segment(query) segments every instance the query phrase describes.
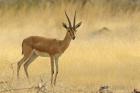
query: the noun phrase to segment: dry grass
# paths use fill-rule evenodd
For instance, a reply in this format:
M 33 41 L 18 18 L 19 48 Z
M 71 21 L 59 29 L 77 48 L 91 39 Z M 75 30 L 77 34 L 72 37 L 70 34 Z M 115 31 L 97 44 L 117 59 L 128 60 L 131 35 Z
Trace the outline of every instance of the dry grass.
M 61 23 L 67 21 L 65 17 L 64 12 L 66 10 L 71 18 L 72 19 L 73 14 L 76 9 L 77 11 L 77 21 L 81 21 L 83 22 L 82 26 L 78 30 L 76 40 L 71 42 L 71 44 L 67 51 L 61 56 L 59 64 L 60 68 L 58 77 L 58 81 L 54 91 L 57 93 L 95 93 L 101 85 L 107 85 L 111 86 L 112 90 L 117 93 L 131 92 L 132 88 L 140 88 L 140 80 L 139 82 L 140 74 L 139 76 L 140 71 L 139 69 L 140 65 L 139 61 L 140 61 L 140 23 L 139 2 L 140 1 L 136 0 L 137 4 L 135 7 L 129 3 L 132 0 L 125 0 L 122 2 L 119 0 L 110 0 L 110 3 L 107 3 L 106 0 L 102 0 L 98 2 L 100 0 L 95 0 L 94 4 L 87 3 L 84 7 L 81 7 L 81 3 L 77 0 L 73 5 L 72 2 L 65 1 L 65 3 L 58 3 L 51 6 L 47 5 L 44 8 L 34 4 L 30 8 L 26 1 L 22 6 L 22 3 L 18 3 L 21 5 L 17 11 L 16 7 L 18 4 L 16 3 L 12 6 L 5 4 L 3 6 L 0 10 L 1 14 L 0 23 L 0 44 L 1 42 L 0 51 L 0 60 L 1 64 L 0 69 L 0 81 L 6 81 L 9 83 L 0 84 L 0 92 L 4 89 L 8 89 L 27 88 L 36 87 L 40 82 L 40 75 L 46 83 L 48 88 L 47 93 L 52 92 L 49 84 L 50 82 L 50 66 L 48 58 L 39 58 L 30 66 L 29 71 L 31 78 L 30 85 L 25 77 L 23 70 L 21 73 L 21 80 L 17 81 L 16 78 L 16 65 L 15 63 L 19 61 L 22 56 L 21 53 L 21 44 L 23 39 L 31 35 L 38 35 L 47 37 L 52 38 L 63 39 L 66 32 L 63 27 L 62 29 Z M 37 92 L 36 89 L 30 90 L 21 90 L 16 92 L 12 90 L 12 93 L 33 93 Z M 14 69 L 13 73 L 10 65 L 12 62 Z M 109 31 L 102 30 L 105 26 Z M 116 3 L 118 6 L 117 8 L 115 5 Z

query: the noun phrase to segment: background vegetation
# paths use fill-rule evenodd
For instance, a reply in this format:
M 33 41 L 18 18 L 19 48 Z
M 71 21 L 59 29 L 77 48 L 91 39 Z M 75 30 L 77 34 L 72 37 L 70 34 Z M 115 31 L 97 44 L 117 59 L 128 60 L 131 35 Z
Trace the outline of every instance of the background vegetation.
M 31 84 L 28 83 L 25 77 L 23 70 L 23 68 L 21 72 L 21 80 L 17 81 L 16 76 L 16 63 L 22 58 L 21 51 L 21 44 L 24 38 L 28 37 L 32 35 L 36 35 L 43 36 L 47 38 L 52 38 L 63 39 L 66 32 L 62 26 L 62 22 L 67 22 L 64 12 L 66 10 L 71 20 L 73 19 L 74 11 L 77 10 L 77 22 L 82 21 L 82 26 L 78 30 L 76 34 L 76 40 L 72 41 L 68 49 L 60 59 L 59 65 L 60 67 L 56 89 L 57 93 L 66 93 L 65 91 L 73 93 L 87 93 L 87 91 L 90 93 L 96 92 L 100 86 L 104 85 L 108 85 L 116 92 L 131 92 L 133 88 L 140 88 L 140 80 L 139 82 L 140 74 L 139 76 L 140 71 L 139 66 L 140 68 L 140 0 L 0 0 L 0 64 L 0 80 L 11 82 L 5 85 L 0 85 L 1 90 L 8 87 L 13 88 L 26 87 L 35 84 L 40 81 L 40 77 L 43 77 L 43 80 L 47 81 L 48 87 L 50 80 L 50 67 L 49 58 L 42 58 L 40 57 L 32 63 L 29 69 L 31 80 Z M 14 73 L 10 67 L 11 63 L 13 65 Z M 22 92 L 25 93 L 25 91 Z

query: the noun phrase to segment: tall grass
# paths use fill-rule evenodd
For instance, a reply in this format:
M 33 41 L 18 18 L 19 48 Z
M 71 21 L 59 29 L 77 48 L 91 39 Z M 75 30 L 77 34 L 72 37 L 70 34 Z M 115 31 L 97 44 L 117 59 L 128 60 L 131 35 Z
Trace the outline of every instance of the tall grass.
M 48 9 L 52 8 L 51 9 L 59 6 L 59 8 L 63 6 L 63 5 L 67 5 L 65 7 L 68 5 L 72 5 L 77 7 L 81 9 L 85 8 L 89 8 L 89 6 L 93 8 L 94 10 L 94 8 L 99 10 L 103 10 L 101 11 L 103 14 L 107 12 L 108 13 L 113 14 L 111 15 L 116 15 L 120 13 L 120 12 L 126 14 L 124 13 L 128 13 L 132 14 L 131 13 L 140 11 L 140 1 L 138 0 L 1 0 L 0 3 L 0 9 L 1 11 L 5 11 L 5 12 L 9 10 L 10 9 L 11 11 L 11 9 L 17 12 L 23 9 L 25 9 L 25 11 L 28 11 L 32 9 L 43 9 L 50 8 Z

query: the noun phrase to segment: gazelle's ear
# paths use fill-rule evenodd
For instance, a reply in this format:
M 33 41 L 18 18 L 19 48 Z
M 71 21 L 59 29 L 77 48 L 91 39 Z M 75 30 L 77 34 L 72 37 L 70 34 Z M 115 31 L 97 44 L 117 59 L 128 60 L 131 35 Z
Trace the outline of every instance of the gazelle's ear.
M 75 30 L 76 29 L 81 26 L 82 22 L 80 22 L 75 26 Z
M 62 23 L 63 26 L 66 30 L 68 28 L 66 24 L 64 23 Z

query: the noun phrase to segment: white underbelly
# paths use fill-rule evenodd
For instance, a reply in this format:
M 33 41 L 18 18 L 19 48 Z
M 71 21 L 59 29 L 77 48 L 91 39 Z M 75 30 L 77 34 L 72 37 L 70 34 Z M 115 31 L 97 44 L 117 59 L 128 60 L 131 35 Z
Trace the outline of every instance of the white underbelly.
M 49 54 L 47 52 L 43 52 L 36 50 L 34 50 L 35 54 L 39 56 L 45 57 L 49 57 Z

